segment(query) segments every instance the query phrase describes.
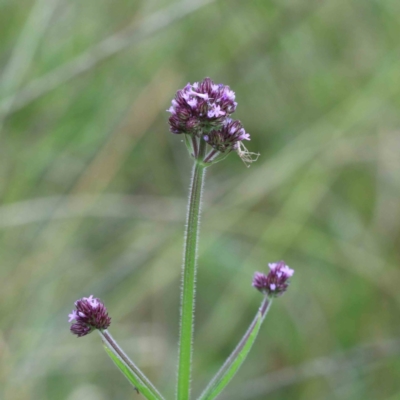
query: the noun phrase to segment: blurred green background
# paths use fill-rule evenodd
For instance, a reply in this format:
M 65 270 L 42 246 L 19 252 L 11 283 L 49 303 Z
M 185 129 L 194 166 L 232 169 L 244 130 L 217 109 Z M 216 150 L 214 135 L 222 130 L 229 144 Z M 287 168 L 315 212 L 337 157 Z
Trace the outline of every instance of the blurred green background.
M 267 263 L 281 259 L 296 270 L 289 292 L 274 304 L 248 360 L 220 399 L 400 400 L 399 250 L 400 238 L 400 2 L 396 0 L 186 0 L 111 0 L 0 0 L 0 20 L 0 400 L 114 400 L 139 398 L 100 347 L 100 338 L 94 334 L 78 340 L 70 334 L 67 318 L 75 300 L 90 293 L 104 300 L 112 316 L 111 333 L 168 397 L 172 397 L 176 372 L 179 292 L 184 221 L 191 164 L 181 137 L 168 132 L 166 111 L 177 89 L 208 76 L 233 88 L 239 104 L 236 114 L 251 135 L 248 149 L 262 154 L 248 170 L 235 154 L 209 169 L 205 189 L 199 263 L 193 389 L 198 394 L 241 337 L 257 309 L 262 296 L 250 287 L 253 272 L 267 270 Z

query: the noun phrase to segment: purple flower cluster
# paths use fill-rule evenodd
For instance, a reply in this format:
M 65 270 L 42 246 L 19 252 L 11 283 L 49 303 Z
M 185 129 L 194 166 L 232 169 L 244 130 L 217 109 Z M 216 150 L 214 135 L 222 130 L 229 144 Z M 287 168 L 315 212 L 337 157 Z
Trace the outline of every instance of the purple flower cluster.
M 95 298 L 92 295 L 87 298 L 85 297 L 75 302 L 76 309 L 70 313 L 68 322 L 73 322 L 70 328 L 71 332 L 80 337 L 84 336 L 90 333 L 95 329 L 103 330 L 108 328 L 111 322 L 111 319 L 108 315 L 107 310 L 103 303 L 99 299 Z
M 215 149 L 223 153 L 231 149 L 237 150 L 238 146 L 238 142 L 244 140 L 250 140 L 250 135 L 246 133 L 240 121 L 227 118 L 223 123 L 221 128 L 217 130 L 212 130 L 210 133 L 203 136 L 204 140 L 211 146 Z
M 241 142 L 245 140 L 250 140 L 250 135 L 246 133 L 240 121 L 236 121 L 229 118 L 236 109 L 235 94 L 228 85 L 216 84 L 209 78 L 205 78 L 202 82 L 189 83 L 182 89 L 177 92 L 171 106 L 167 111 L 171 113 L 169 120 L 170 132 L 177 134 L 185 134 L 189 150 L 193 157 L 197 159 L 200 155 L 199 148 L 203 140 L 211 147 L 211 151 L 204 156 L 203 163 L 208 164 L 222 160 L 231 150 L 236 150 L 245 163 L 253 162 L 252 156 L 257 154 L 248 152 Z
M 278 261 L 280 262 L 268 264 L 271 271 L 266 275 L 257 271 L 254 276 L 252 286 L 261 292 L 268 295 L 268 296 L 275 297 L 282 295 L 287 289 L 289 285 L 289 278 L 294 275 L 294 270 L 289 268 L 283 261 Z
M 210 78 L 206 78 L 201 82 L 195 82 L 193 85 L 189 83 L 182 89 L 178 90 L 170 108 L 167 111 L 171 113 L 169 120 L 170 128 L 171 132 L 177 134 L 190 134 L 199 135 L 213 128 L 219 128 L 225 119 L 231 115 L 236 109 L 235 94 L 229 87 L 222 84 L 215 84 Z

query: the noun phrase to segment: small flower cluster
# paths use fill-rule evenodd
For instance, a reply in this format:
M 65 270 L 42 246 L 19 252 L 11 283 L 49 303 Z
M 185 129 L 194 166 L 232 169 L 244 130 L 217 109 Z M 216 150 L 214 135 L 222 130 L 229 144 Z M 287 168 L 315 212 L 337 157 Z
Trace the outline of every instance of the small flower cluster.
M 169 120 L 171 132 L 177 134 L 188 134 L 201 135 L 202 132 L 207 132 L 213 128 L 219 128 L 223 122 L 225 118 L 230 116 L 236 110 L 235 94 L 229 87 L 221 84 L 215 84 L 210 78 L 206 78 L 201 82 L 195 82 L 192 86 L 189 82 L 183 89 L 178 90 L 170 108 L 166 110 L 172 114 Z
M 278 261 L 280 262 L 268 264 L 271 271 L 266 275 L 257 271 L 254 276 L 252 286 L 261 292 L 271 297 L 276 297 L 282 295 L 287 289 L 289 285 L 289 278 L 294 275 L 294 270 L 289 268 L 283 261 Z
M 186 143 L 192 156 L 197 159 L 201 159 L 204 164 L 211 164 L 224 158 L 232 150 L 236 151 L 245 163 L 254 161 L 252 157 L 254 153 L 249 153 L 242 143 L 243 140 L 250 140 L 250 135 L 246 133 L 240 121 L 230 119 L 231 115 L 236 109 L 235 94 L 228 85 L 216 84 L 209 78 L 205 78 L 202 82 L 189 83 L 182 89 L 177 92 L 171 106 L 167 111 L 171 113 L 169 120 L 170 130 L 173 134 L 186 134 Z M 200 154 L 201 140 L 212 148 L 207 154 Z
M 217 130 L 212 131 L 211 135 L 204 135 L 203 137 L 205 141 L 215 149 L 221 152 L 226 152 L 230 148 L 237 150 L 239 141 L 246 140 L 250 140 L 250 135 L 246 133 L 240 121 L 227 118 L 223 123 L 221 128 Z
M 75 302 L 76 309 L 70 313 L 68 322 L 73 322 L 70 328 L 71 332 L 80 337 L 87 335 L 96 329 L 103 330 L 108 328 L 111 322 L 111 318 L 108 315 L 107 309 L 101 301 L 92 295 L 87 298 L 85 297 Z

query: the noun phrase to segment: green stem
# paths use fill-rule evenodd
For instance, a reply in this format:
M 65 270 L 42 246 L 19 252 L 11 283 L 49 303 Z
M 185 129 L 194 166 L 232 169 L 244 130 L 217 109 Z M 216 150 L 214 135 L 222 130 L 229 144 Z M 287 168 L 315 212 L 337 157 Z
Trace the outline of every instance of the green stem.
M 197 247 L 199 232 L 199 224 L 202 192 L 205 174 L 205 166 L 200 163 L 204 156 L 206 143 L 202 139 L 200 146 L 198 157 L 193 167 L 187 216 L 185 238 L 184 259 L 182 275 L 180 321 L 180 331 L 178 369 L 177 400 L 190 400 L 190 387 L 194 320 L 195 294 L 197 252 Z
M 142 393 L 149 399 L 156 399 L 163 400 L 163 397 L 148 379 L 143 373 L 135 364 L 126 354 L 118 344 L 107 330 L 98 330 L 103 342 L 131 371 L 137 379 L 137 382 L 135 382 L 135 388 L 138 392 L 140 389 Z
M 263 301 L 256 315 L 245 334 L 231 354 L 217 373 L 213 378 L 198 400 L 212 400 L 216 398 L 230 381 L 236 373 L 248 355 L 254 343 L 263 322 L 272 304 L 272 300 L 266 296 Z

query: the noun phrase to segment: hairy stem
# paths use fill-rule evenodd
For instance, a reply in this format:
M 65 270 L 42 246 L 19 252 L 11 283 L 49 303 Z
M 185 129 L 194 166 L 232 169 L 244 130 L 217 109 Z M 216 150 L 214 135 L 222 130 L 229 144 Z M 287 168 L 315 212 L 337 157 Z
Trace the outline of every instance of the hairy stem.
M 263 301 L 255 317 L 244 335 L 236 347 L 220 369 L 211 381 L 198 400 L 210 400 L 215 399 L 224 388 L 228 384 L 242 364 L 247 356 L 257 336 L 259 330 L 271 306 L 272 300 L 266 296 Z
M 195 292 L 197 252 L 197 247 L 199 232 L 201 201 L 205 172 L 205 168 L 199 161 L 204 156 L 205 148 L 205 142 L 201 140 L 199 151 L 198 158 L 194 165 L 192 175 L 187 216 L 185 238 L 184 258 L 182 276 L 180 319 L 180 331 L 179 348 L 178 369 L 177 400 L 189 400 L 190 396 L 190 387 L 193 337 L 194 321 Z
M 105 345 L 107 345 L 123 362 L 137 377 L 149 391 L 154 399 L 163 399 L 163 397 L 154 386 L 143 373 L 135 364 L 125 353 L 122 349 L 107 330 L 100 331 L 99 329 L 99 333 Z M 138 388 L 135 389 L 138 390 Z

